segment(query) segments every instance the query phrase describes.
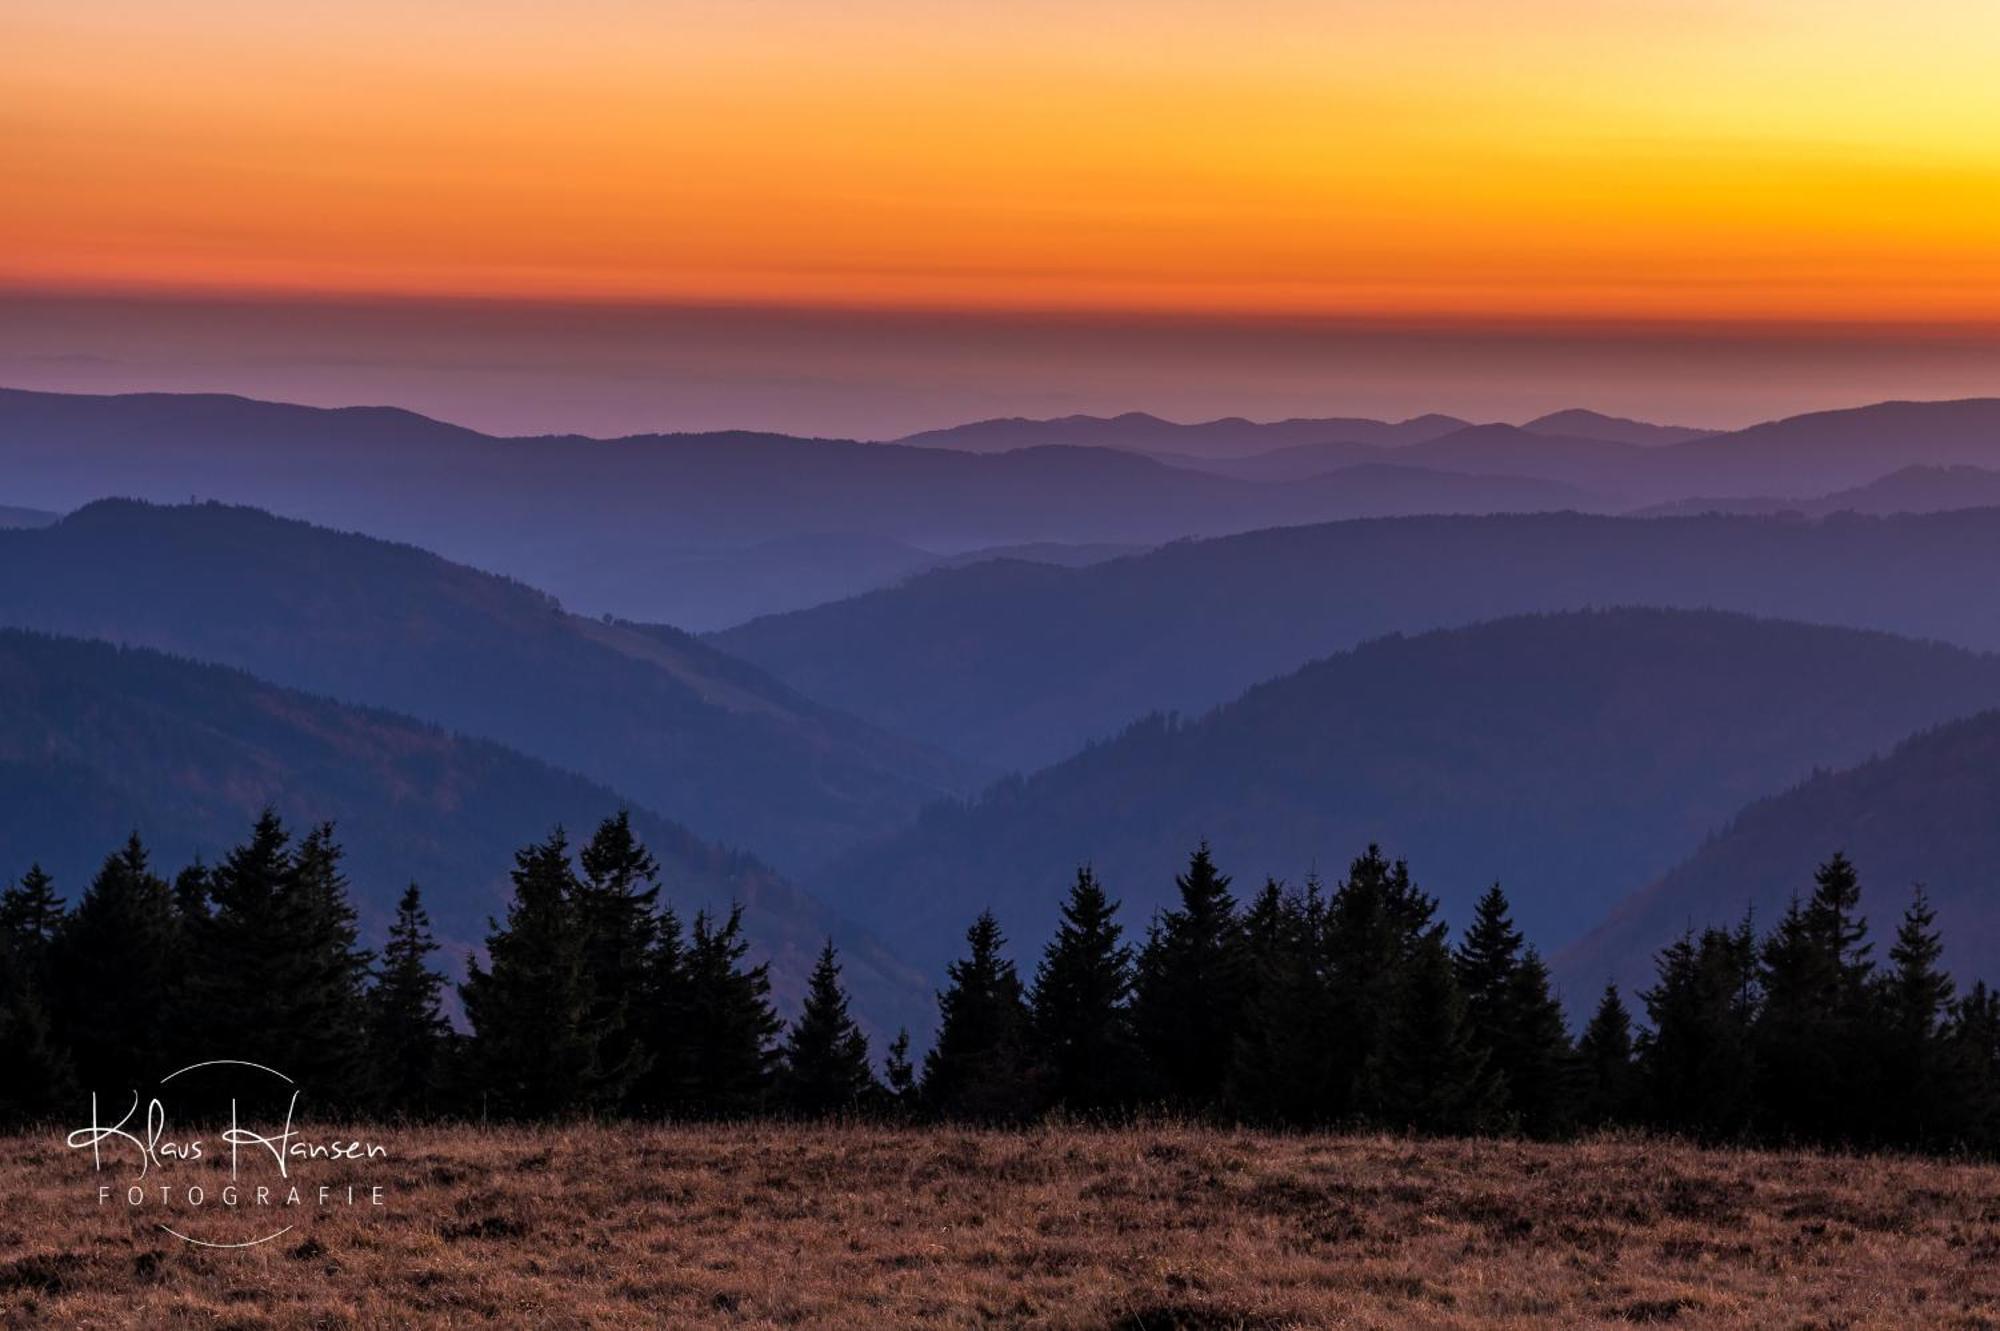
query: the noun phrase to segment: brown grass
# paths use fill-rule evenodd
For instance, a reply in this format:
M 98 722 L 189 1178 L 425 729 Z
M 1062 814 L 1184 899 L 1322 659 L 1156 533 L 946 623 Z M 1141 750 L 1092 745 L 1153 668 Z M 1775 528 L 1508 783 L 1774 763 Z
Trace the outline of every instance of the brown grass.
M 155 1228 L 163 1211 L 98 1205 L 88 1154 L 67 1151 L 56 1134 L 0 1141 L 0 1324 L 10 1327 L 282 1328 L 501 1327 L 533 1328 L 1011 1326 L 1123 1331 L 1311 1326 L 1406 1328 L 1674 1327 L 1679 1328 L 2000 1328 L 2000 1168 L 1948 1163 L 1711 1151 L 1626 1139 L 1567 1146 L 1265 1135 L 1200 1129 L 972 1131 L 749 1127 L 555 1130 L 376 1129 L 393 1157 L 349 1172 L 387 1185 L 387 1207 L 307 1211 L 296 1231 L 266 1246 L 231 1252 L 190 1248 Z M 343 1175 L 324 1163 L 298 1170 L 315 1185 Z

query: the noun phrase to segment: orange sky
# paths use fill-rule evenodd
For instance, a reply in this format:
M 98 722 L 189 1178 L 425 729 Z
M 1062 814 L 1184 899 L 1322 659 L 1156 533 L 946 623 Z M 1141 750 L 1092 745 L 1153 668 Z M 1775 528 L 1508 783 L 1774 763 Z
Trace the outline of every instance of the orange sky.
M 2000 319 L 2000 11 L 1993 0 L 1028 0 L 704 0 L 272 3 L 268 0 L 11 0 L 0 15 L 0 283 L 16 287 L 370 293 L 946 307 L 1406 314 L 1987 321 Z

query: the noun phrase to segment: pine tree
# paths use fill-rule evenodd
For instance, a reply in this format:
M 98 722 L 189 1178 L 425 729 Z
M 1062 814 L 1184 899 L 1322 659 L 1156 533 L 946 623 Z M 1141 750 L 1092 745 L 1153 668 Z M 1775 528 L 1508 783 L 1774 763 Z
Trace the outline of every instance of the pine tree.
M 566 835 L 559 826 L 543 841 L 518 851 L 512 875 L 513 893 L 505 926 L 492 922 L 487 943 L 488 965 L 471 960 L 461 994 L 474 1035 L 473 1057 L 490 1109 L 501 1114 L 544 1119 L 574 1112 L 581 1106 L 581 1090 L 594 1072 L 580 934 L 574 916 L 575 883 Z
M 1945 1032 L 1944 1049 L 1952 1092 L 1946 1103 L 1950 1112 L 1943 1143 L 1982 1153 L 2000 1150 L 2000 995 L 1978 981 L 1954 1007 L 1950 1023 Z
M 428 957 L 438 950 L 418 887 L 412 883 L 403 894 L 383 952 L 380 975 L 369 994 L 369 1064 L 376 1106 L 382 1112 L 423 1117 L 442 1108 L 452 1032 L 440 1005 L 446 978 L 429 967 Z
M 340 865 L 343 855 L 330 824 L 320 824 L 300 840 L 282 900 L 286 929 L 279 941 L 284 979 L 283 1002 L 276 1007 L 287 1049 L 279 1066 L 312 1092 L 316 1104 L 357 1105 L 367 1094 L 364 1059 L 367 1022 L 366 980 L 372 958 L 358 944 L 357 921 Z
M 1244 915 L 1243 935 L 1250 989 L 1235 1047 L 1227 1100 L 1235 1113 L 1249 1120 L 1301 1127 L 1322 1121 L 1328 1109 L 1328 1062 L 1324 1041 L 1327 995 L 1322 967 L 1325 906 L 1317 880 L 1310 878 L 1303 893 L 1286 892 L 1277 881 L 1268 881 Z
M 1634 1116 L 1635 1072 L 1631 1017 L 1615 984 L 1607 984 L 1595 1013 L 1577 1043 L 1578 1084 L 1578 1115 L 1583 1125 L 1597 1127 L 1626 1123 Z
M 910 1057 L 910 1037 L 907 1028 L 901 1028 L 886 1050 L 884 1073 L 884 1088 L 892 1107 L 906 1112 L 915 1107 L 918 1094 L 917 1073 Z
M 261 1063 L 294 1077 L 298 1074 L 285 1066 L 292 1038 L 273 1017 L 288 1007 L 291 920 L 286 897 L 296 871 L 290 836 L 276 812 L 268 808 L 259 815 L 246 842 L 232 849 L 207 877 L 207 911 L 195 934 L 185 1025 L 206 1045 L 205 1056 L 238 1058 Z M 171 918 L 182 918 L 178 909 L 170 910 Z
M 46 1116 L 78 1108 L 79 1098 L 71 1066 L 51 1033 L 37 971 L 20 944 L 20 934 L 0 935 L 0 1066 L 6 1069 L 6 1077 L 0 1077 L 0 1128 L 17 1129 Z
M 1328 903 L 1322 943 L 1325 983 L 1326 1105 L 1323 1118 L 1337 1123 L 1380 1117 L 1389 1101 L 1386 1083 L 1392 1048 L 1407 1037 L 1396 1028 L 1400 1016 L 1411 1013 L 1406 988 L 1417 953 L 1442 928 L 1435 923 L 1436 901 L 1415 886 L 1404 861 L 1391 862 L 1373 844 L 1353 862 Z
M 1756 1110 L 1756 1074 L 1752 1025 L 1757 1009 L 1757 944 L 1748 920 L 1734 930 L 1707 929 L 1697 938 L 1690 933 L 1663 950 L 1657 961 L 1657 984 L 1642 994 L 1652 1028 L 1638 1040 L 1640 1077 L 1648 1117 L 1657 1126 L 1714 1140 L 1741 1136 L 1751 1128 Z
M 18 881 L 0 893 L 0 938 L 12 942 L 20 960 L 39 971 L 46 962 L 49 949 L 64 920 L 65 912 L 51 877 L 35 862 Z
M 589 988 L 587 1024 L 595 1050 L 594 1074 L 590 1084 L 579 1089 L 586 1105 L 607 1112 L 629 1104 L 652 1062 L 643 1006 L 656 941 L 657 863 L 632 831 L 628 811 L 623 810 L 604 820 L 579 855 L 581 874 L 575 897 L 585 980 Z
M 1394 991 L 1386 1050 L 1375 1086 L 1378 1098 L 1372 1114 L 1390 1126 L 1428 1133 L 1463 1133 L 1491 1128 L 1499 1110 L 1495 1084 L 1485 1073 L 1486 1056 L 1477 1043 L 1441 926 L 1420 936 L 1405 960 Z
M 1001 954 L 1005 939 L 991 911 L 982 913 L 967 932 L 968 955 L 947 968 L 948 988 L 939 995 L 940 1025 L 938 1038 L 925 1060 L 921 1094 L 929 1109 L 946 1116 L 993 1122 L 1021 1119 L 1034 1111 L 1037 1099 L 1031 1082 L 1027 1043 L 1030 1017 L 1015 965 Z
M 1116 919 L 1117 903 L 1110 900 L 1088 866 L 1080 867 L 1062 911 L 1060 924 L 1037 969 L 1030 1004 L 1036 1057 L 1046 1080 L 1046 1090 L 1053 1102 L 1072 1112 L 1100 1113 L 1114 1108 L 1127 1093 L 1137 1068 L 1128 1005 L 1132 984 L 1132 958 Z
M 771 1005 L 768 965 L 746 966 L 748 944 L 741 934 L 742 907 L 733 905 L 721 926 L 707 911 L 696 916 L 685 958 L 690 1085 L 685 1111 L 704 1117 L 740 1117 L 763 1107 L 778 1057 L 775 1041 L 782 1024 Z
M 679 916 L 670 908 L 663 908 L 654 921 L 652 942 L 640 991 L 641 999 L 635 1020 L 644 1042 L 646 1065 L 633 1092 L 633 1101 L 642 1111 L 656 1114 L 683 1111 L 693 1094 L 693 1054 L 686 940 Z
M 780 1084 L 780 1102 L 792 1113 L 812 1117 L 852 1113 L 863 1107 L 875 1089 L 866 1038 L 850 1014 L 847 996 L 840 984 L 840 968 L 833 943 L 827 940 L 810 977 L 800 1016 L 787 1035 Z
M 1883 1044 L 1865 924 L 1859 913 L 1860 886 L 1851 862 L 1838 853 L 1816 870 L 1814 893 L 1803 907 L 1795 900 L 1762 948 L 1762 1005 L 1756 1028 L 1756 1053 L 1759 1075 L 1758 1118 L 1767 1134 L 1815 1142 L 1856 1141 L 1870 1134 L 1880 1113 L 1872 1094 Z
M 1137 961 L 1132 1015 L 1142 1054 L 1164 1100 L 1186 1110 L 1206 1110 L 1220 1103 L 1241 1027 L 1249 986 L 1235 901 L 1229 892 L 1231 879 L 1217 870 L 1206 841 L 1190 857 L 1187 871 L 1176 879 L 1180 907 L 1160 914 Z
M 1950 1084 L 1942 1032 L 1951 1010 L 1955 984 L 1942 967 L 1942 942 L 1928 898 L 1920 886 L 1915 888 L 1889 953 L 1891 968 L 1882 978 L 1880 999 L 1884 1013 L 1882 1049 L 1879 1064 L 1880 1085 L 1875 1099 L 1881 1108 L 1880 1133 L 1886 1141 L 1907 1146 L 1933 1144 L 1943 1135 L 1948 1120 L 1941 1113 L 1957 1089 Z
M 1507 1122 L 1531 1136 L 1550 1136 L 1565 1129 L 1571 1105 L 1571 1050 L 1559 1003 L 1552 996 L 1547 968 L 1513 925 L 1504 891 L 1495 883 L 1477 902 L 1474 920 L 1454 958 L 1457 978 L 1464 994 L 1476 1046 L 1483 1052 L 1494 1095 Z
M 83 1091 L 100 1093 L 106 1103 L 147 1087 L 180 1065 L 182 1035 L 175 1025 L 179 995 L 177 970 L 187 963 L 167 884 L 151 871 L 147 852 L 135 833 L 120 850 L 108 857 L 51 944 L 49 1005 L 57 1038 L 68 1050 Z

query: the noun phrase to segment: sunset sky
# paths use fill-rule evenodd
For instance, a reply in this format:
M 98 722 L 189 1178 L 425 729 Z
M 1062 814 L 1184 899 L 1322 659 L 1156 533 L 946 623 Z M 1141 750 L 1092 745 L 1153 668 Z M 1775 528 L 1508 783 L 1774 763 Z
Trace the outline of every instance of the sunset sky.
M 1536 323 L 1784 328 L 1920 326 L 1929 338 L 2000 323 L 2000 7 L 1989 0 L 1078 0 L 984 5 L 930 0 L 778 0 L 275 4 L 262 0 L 11 0 L 0 19 L 0 286 L 16 295 L 540 302 L 1229 320 L 1356 319 L 1444 327 Z

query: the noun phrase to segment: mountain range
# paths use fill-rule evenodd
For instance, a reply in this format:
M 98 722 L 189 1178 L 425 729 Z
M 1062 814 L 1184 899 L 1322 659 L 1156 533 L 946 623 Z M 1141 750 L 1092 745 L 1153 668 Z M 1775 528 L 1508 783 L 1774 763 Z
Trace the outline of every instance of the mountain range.
M 819 895 L 871 926 L 908 959 L 934 968 L 950 955 L 972 911 L 989 905 L 1014 936 L 1038 940 L 1050 933 L 1063 887 L 1080 863 L 1091 863 L 1138 928 L 1173 896 L 1173 876 L 1200 837 L 1247 894 L 1268 877 L 1337 876 L 1370 842 L 1410 857 L 1420 880 L 1462 924 L 1477 893 L 1497 879 L 1508 889 L 1520 927 L 1547 947 L 1567 943 L 1624 893 L 1658 876 L 1747 803 L 1826 767 L 1856 763 L 1924 727 L 2000 704 L 2000 657 L 1881 634 L 1708 612 L 1621 610 L 1504 619 L 1461 629 L 1379 639 L 1272 680 L 1196 720 L 1154 717 L 1033 776 L 1001 782 L 974 803 L 933 808 L 911 829 L 851 854 L 809 882 Z
M 218 504 L 167 506 L 103 500 L 43 529 L 0 532 L 0 624 L 148 647 L 244 669 L 272 683 L 398 712 L 496 741 L 606 784 L 726 845 L 750 848 L 788 871 L 900 826 L 923 804 L 966 787 L 972 768 L 808 701 L 755 668 L 677 630 L 582 618 L 532 588 L 411 548 Z
M 1704 517 L 1639 520 L 1572 514 L 1421 518 L 1336 523 L 1169 544 L 1151 552 L 1079 569 L 999 562 L 927 574 L 891 589 L 734 628 L 709 640 L 828 704 L 992 768 L 1028 770 L 1056 761 L 1151 711 L 1200 712 L 1310 660 L 1387 633 L 1421 631 L 1523 613 L 1627 605 L 1722 609 L 1935 638 L 1980 650 L 2000 650 L 2000 602 L 1965 593 L 1968 570 L 2000 568 L 2000 509 L 1889 518 Z
M 505 917 L 512 852 L 562 823 L 578 842 L 603 818 L 624 806 L 661 866 L 663 893 L 682 914 L 742 902 L 748 934 L 773 967 L 775 989 L 795 1005 L 822 940 L 833 935 L 843 947 L 847 978 L 872 1015 L 891 1022 L 923 1011 L 917 978 L 863 933 L 750 857 L 721 850 L 616 792 L 483 740 L 467 738 L 387 712 L 348 706 L 268 684 L 241 672 L 113 645 L 6 630 L 0 641 L 0 842 L 13 861 L 0 867 L 10 880 L 37 857 L 73 898 L 108 853 L 137 831 L 163 873 L 199 859 L 212 864 L 245 836 L 261 809 L 272 806 L 298 830 L 322 820 L 334 820 L 366 936 L 379 939 L 406 884 L 418 881 L 453 970 L 485 938 L 488 916 Z
M 286 515 L 411 543 L 545 588 L 576 610 L 712 630 L 784 606 L 768 589 L 789 579 L 837 596 L 904 575 L 903 565 L 881 561 L 884 540 L 949 557 L 988 547 L 1037 542 L 1143 544 L 1360 516 L 1627 509 L 1688 498 L 1810 494 L 1867 483 L 1906 465 L 2000 467 L 2000 401 L 1894 403 L 1802 416 L 1717 435 L 1571 411 L 1516 426 L 1426 416 L 1398 424 L 1333 419 L 1175 426 L 1150 417 L 990 423 L 890 444 L 733 432 L 598 439 L 570 436 L 499 438 L 389 408 L 318 409 L 214 395 L 84 396 L 0 390 L 0 449 L 13 503 L 63 511 L 111 494 L 173 503 L 195 496 L 253 505 Z M 748 551 L 778 570 L 741 588 L 686 571 L 690 561 Z M 791 549 L 785 543 L 815 536 L 839 539 Z

